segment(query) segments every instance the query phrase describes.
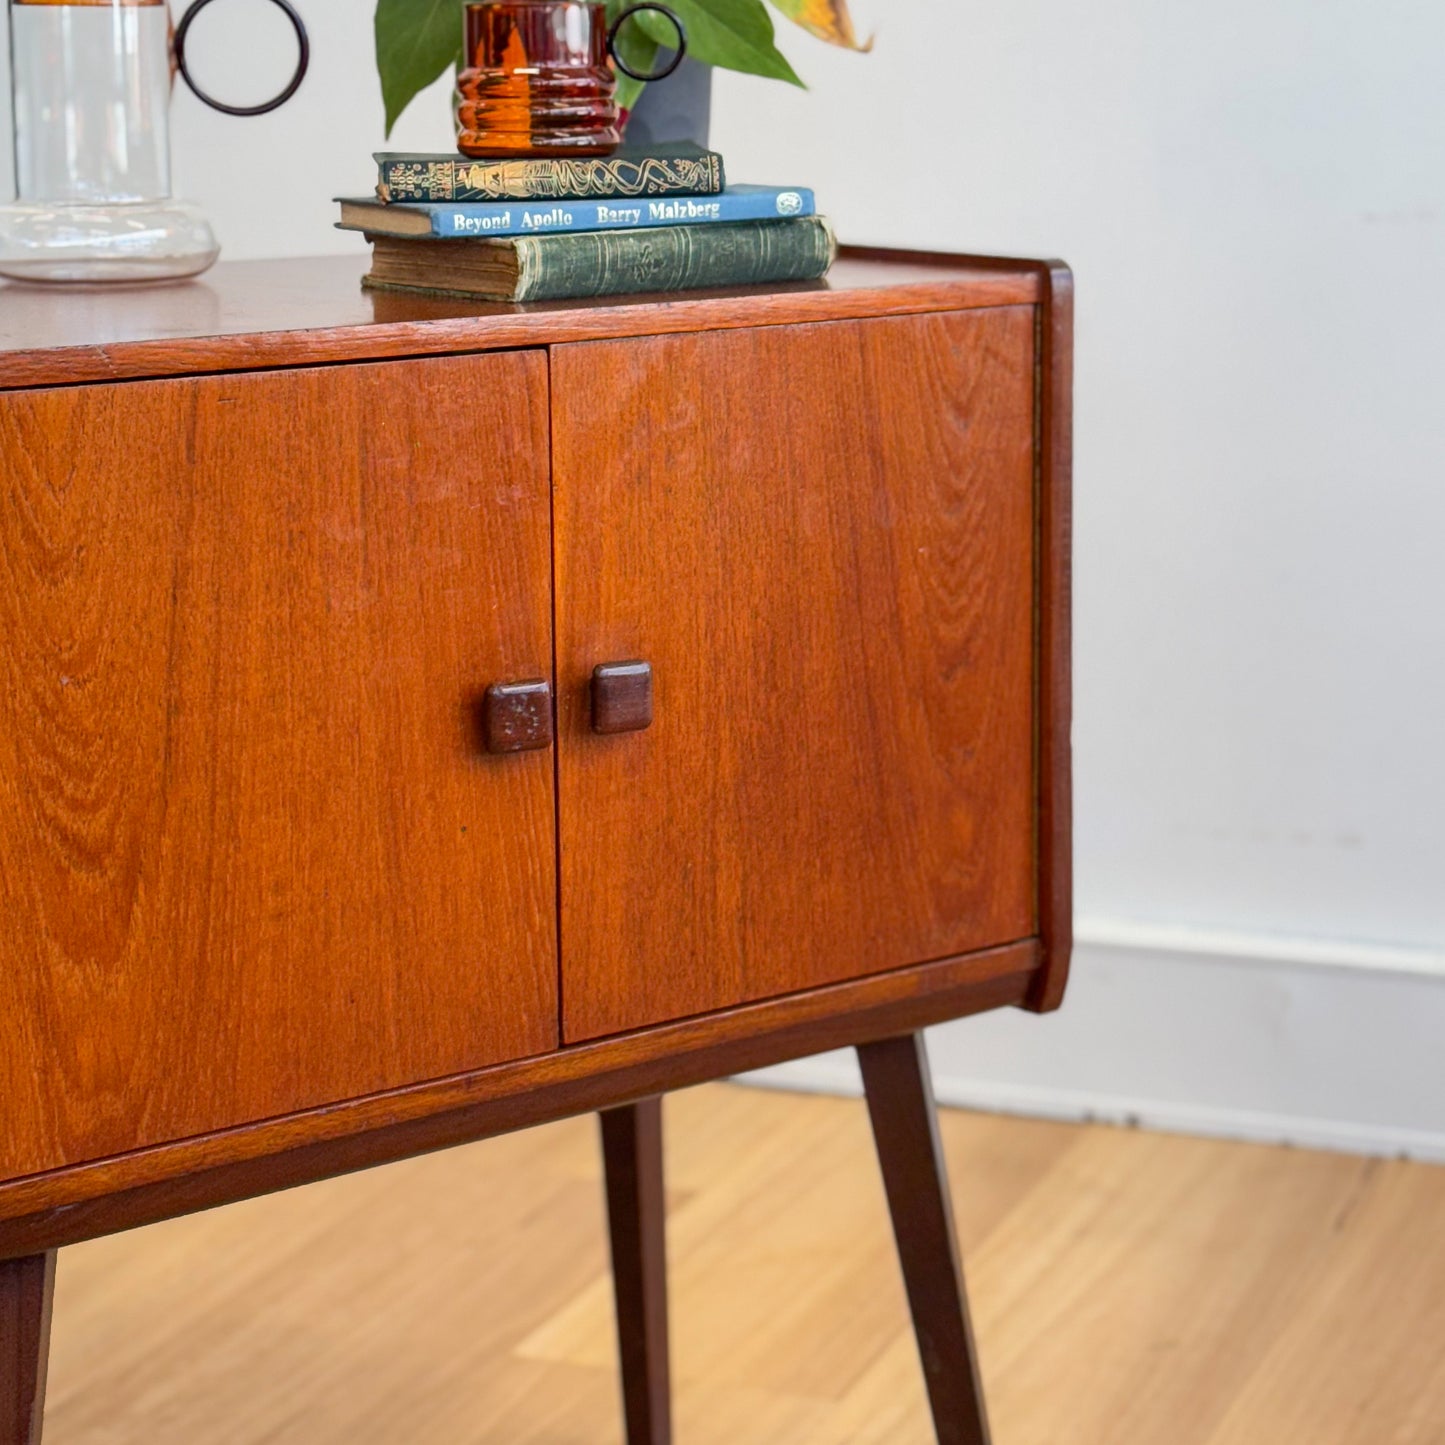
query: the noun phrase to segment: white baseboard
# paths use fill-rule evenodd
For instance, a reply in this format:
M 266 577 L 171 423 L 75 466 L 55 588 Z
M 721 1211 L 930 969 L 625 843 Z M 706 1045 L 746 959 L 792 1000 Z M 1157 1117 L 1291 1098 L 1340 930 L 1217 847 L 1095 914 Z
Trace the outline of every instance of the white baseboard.
M 1429 951 L 1080 920 L 1071 992 L 1061 1013 L 1040 1017 L 1009 1011 L 951 1023 L 929 1032 L 936 1096 L 947 1105 L 1057 1119 L 1090 1119 L 1183 1133 L 1445 1162 L 1445 955 Z M 768 1087 L 856 1094 L 860 1082 L 850 1054 L 834 1053 L 757 1072 L 747 1080 Z
M 934 1060 L 935 1092 L 938 1104 L 983 1112 L 1071 1122 L 1093 1122 L 1199 1136 L 1445 1163 L 1445 1134 L 1380 1125 L 1368 1125 L 1138 1098 L 1115 1097 L 1086 1091 L 1036 1087 L 941 1075 Z M 738 1082 L 793 1092 L 856 1096 L 862 1093 L 857 1066 L 844 1054 L 830 1054 L 745 1075 Z
M 1131 950 L 1202 957 L 1288 964 L 1296 967 L 1337 968 L 1445 978 L 1445 950 L 1387 944 L 1208 929 L 1096 917 L 1080 917 L 1074 926 L 1079 946 L 1115 950 Z

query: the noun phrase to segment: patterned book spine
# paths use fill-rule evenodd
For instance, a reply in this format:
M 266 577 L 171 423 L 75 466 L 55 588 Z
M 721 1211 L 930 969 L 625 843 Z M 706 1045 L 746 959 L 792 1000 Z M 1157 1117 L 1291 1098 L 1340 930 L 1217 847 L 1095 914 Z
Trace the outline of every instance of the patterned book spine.
M 538 159 L 484 160 L 391 156 L 379 156 L 378 197 L 388 202 L 425 202 L 560 199 L 718 194 L 725 186 L 721 157 L 712 151 L 685 156 L 619 156 L 591 159 Z
M 815 280 L 826 274 L 837 254 L 837 241 L 826 217 L 709 226 L 680 226 L 651 230 L 571 233 L 478 241 L 475 245 L 514 249 L 519 277 L 509 297 L 484 287 L 464 289 L 363 278 L 363 286 L 430 294 L 535 301 Z M 388 243 L 425 251 L 438 246 L 433 240 L 408 240 Z
M 527 301 L 819 279 L 826 273 L 836 254 L 836 242 L 829 223 L 821 216 L 800 219 L 706 226 L 680 226 L 659 230 L 577 233 L 515 239 L 520 271 L 515 300 Z

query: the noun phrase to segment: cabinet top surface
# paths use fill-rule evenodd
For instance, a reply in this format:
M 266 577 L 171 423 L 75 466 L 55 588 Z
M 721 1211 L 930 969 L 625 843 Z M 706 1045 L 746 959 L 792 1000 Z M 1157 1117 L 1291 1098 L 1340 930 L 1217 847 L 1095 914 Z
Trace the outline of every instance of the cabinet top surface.
M 1036 262 L 846 248 L 824 283 L 515 305 L 364 291 L 359 284 L 366 258 L 335 257 L 222 264 L 196 282 L 160 287 L 70 289 L 0 283 L 0 389 L 516 347 L 626 336 L 1034 303 L 1042 299 L 1044 266 Z

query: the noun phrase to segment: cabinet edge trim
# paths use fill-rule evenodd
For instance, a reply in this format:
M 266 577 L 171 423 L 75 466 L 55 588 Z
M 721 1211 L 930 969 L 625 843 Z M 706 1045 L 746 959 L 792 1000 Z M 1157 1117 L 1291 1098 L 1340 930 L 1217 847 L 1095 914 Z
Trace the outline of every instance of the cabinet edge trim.
M 912 1031 L 949 1019 L 1027 1002 L 1042 956 L 1038 939 L 1029 940 L 576 1046 L 545 1055 L 0 1184 L 0 1259 L 18 1257 L 283 1189 L 824 1051 Z
M 537 348 L 574 342 L 951 311 L 1040 304 L 1048 285 L 1037 261 L 845 246 L 844 257 L 938 267 L 938 279 L 897 282 L 837 291 L 809 282 L 789 290 L 695 292 L 649 303 L 626 297 L 613 304 L 518 307 L 501 314 L 351 324 L 303 330 L 276 330 L 128 340 L 0 351 L 0 397 L 8 391 L 458 355 Z M 948 273 L 962 266 L 992 274 L 962 278 Z

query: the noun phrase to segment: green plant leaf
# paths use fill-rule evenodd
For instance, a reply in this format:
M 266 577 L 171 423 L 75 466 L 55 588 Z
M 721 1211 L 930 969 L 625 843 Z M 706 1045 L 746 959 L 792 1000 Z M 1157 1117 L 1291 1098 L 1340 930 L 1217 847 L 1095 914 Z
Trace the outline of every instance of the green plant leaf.
M 801 87 L 805 85 L 775 45 L 773 21 L 762 0 L 666 0 L 687 29 L 689 55 L 704 64 L 779 79 Z M 676 33 L 669 20 L 655 12 L 639 12 L 634 23 L 661 45 L 672 45 Z
M 459 0 L 377 0 L 374 26 L 377 65 L 385 108 L 385 127 L 388 138 L 395 123 L 412 99 L 436 80 L 449 67 L 460 63 L 463 47 L 463 16 Z
M 846 0 L 770 0 L 775 9 L 813 35 L 832 44 L 858 51 L 866 52 L 872 48 L 872 40 L 859 44 Z
M 618 32 L 617 49 L 630 68 L 644 74 L 650 73 L 657 68 L 659 45 L 640 25 L 629 22 Z M 632 110 L 645 88 L 645 84 L 617 70 L 616 102 L 621 109 Z M 633 0 L 607 0 L 607 22 L 610 27 Z

